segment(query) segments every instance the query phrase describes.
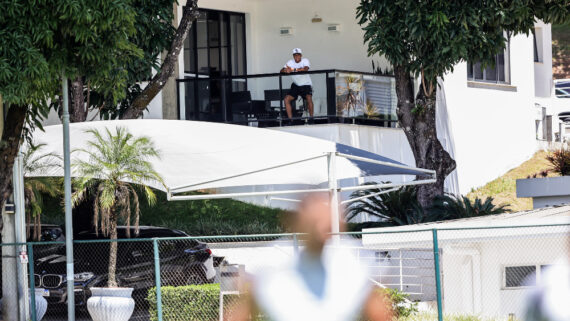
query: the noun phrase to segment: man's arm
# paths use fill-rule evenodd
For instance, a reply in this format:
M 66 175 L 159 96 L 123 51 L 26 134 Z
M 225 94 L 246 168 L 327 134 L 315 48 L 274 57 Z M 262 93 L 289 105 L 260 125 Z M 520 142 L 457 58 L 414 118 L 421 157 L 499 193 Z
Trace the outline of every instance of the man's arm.
M 279 71 L 282 73 L 289 73 L 293 72 L 293 68 L 292 68 L 287 64 Z
M 393 313 L 391 304 L 389 299 L 383 294 L 379 291 L 375 289 L 371 291 L 369 296 L 366 302 L 365 301 L 364 313 L 370 321 L 388 321 L 392 320 Z

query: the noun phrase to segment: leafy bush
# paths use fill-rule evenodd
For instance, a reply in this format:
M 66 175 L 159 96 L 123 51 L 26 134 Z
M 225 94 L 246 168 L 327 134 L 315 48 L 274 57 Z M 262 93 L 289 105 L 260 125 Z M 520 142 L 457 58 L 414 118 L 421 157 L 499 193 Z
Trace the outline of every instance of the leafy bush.
M 387 288 L 385 289 L 381 289 L 391 302 L 395 318 L 406 318 L 411 316 L 418 312 L 418 303 L 409 301 L 409 295 L 400 291 L 396 289 Z
M 353 202 L 347 209 L 347 221 L 349 221 L 358 215 L 364 213 L 380 218 L 378 222 L 351 223 L 347 227 L 353 231 L 359 231 L 363 228 L 390 226 L 396 226 L 463 218 L 486 215 L 497 214 L 508 212 L 508 205 L 504 205 L 494 206 L 492 197 L 488 197 L 484 200 L 477 198 L 473 201 L 464 196 L 458 197 L 450 195 L 440 196 L 435 198 L 431 206 L 427 209 L 422 208 L 417 199 L 417 188 L 412 186 L 406 186 L 394 191 L 374 196 L 381 191 L 378 189 L 374 189 L 358 191 L 352 194 L 350 198 L 356 198 L 364 196 L 373 195 L 368 198 Z
M 430 209 L 430 216 L 435 219 L 442 220 L 465 218 L 487 215 L 500 214 L 508 211 L 508 205 L 502 205 L 496 206 L 492 203 L 494 198 L 488 196 L 484 201 L 477 197 L 473 202 L 465 196 L 458 197 L 450 195 L 445 195 L 436 197 Z
M 362 213 L 366 213 L 372 216 L 379 218 L 381 222 L 385 222 L 389 225 L 405 225 L 425 222 L 426 216 L 424 211 L 417 199 L 417 190 L 413 187 L 406 186 L 398 190 L 382 194 L 369 197 L 352 203 L 347 209 L 347 222 Z M 354 192 L 350 198 L 354 198 L 371 195 L 381 192 L 381 189 L 370 189 Z M 365 183 L 374 185 L 378 183 Z
M 219 300 L 220 284 L 204 284 L 202 285 L 192 285 L 175 287 L 169 286 L 161 287 L 162 301 L 163 320 L 167 321 L 172 320 L 197 321 L 208 320 L 219 320 Z M 151 317 L 151 321 L 158 321 L 156 306 L 156 291 L 153 287 L 148 293 L 149 311 Z
M 561 176 L 565 176 L 570 175 L 570 150 L 562 148 L 563 149 L 551 151 L 545 158 L 550 162 L 552 171 L 561 175 Z

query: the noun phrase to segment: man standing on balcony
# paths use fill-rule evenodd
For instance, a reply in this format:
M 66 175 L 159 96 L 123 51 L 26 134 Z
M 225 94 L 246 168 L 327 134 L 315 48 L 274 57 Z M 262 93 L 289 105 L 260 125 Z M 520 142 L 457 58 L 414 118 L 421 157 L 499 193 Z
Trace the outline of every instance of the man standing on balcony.
M 298 75 L 292 76 L 293 83 L 292 84 L 289 93 L 285 96 L 284 101 L 288 118 L 291 120 L 293 116 L 291 102 L 295 100 L 300 96 L 306 100 L 311 122 L 312 121 L 313 113 L 312 88 L 312 82 L 310 76 L 307 74 Z M 305 72 L 310 69 L 310 61 L 306 58 L 302 58 L 302 50 L 296 47 L 293 51 L 293 59 L 289 60 L 281 70 L 281 72 L 289 74 L 292 73 Z

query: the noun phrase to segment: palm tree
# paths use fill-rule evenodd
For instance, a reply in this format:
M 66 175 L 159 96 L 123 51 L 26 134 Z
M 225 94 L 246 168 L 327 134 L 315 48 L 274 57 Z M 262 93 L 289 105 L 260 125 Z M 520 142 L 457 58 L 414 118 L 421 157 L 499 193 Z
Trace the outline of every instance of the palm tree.
M 61 157 L 53 152 L 49 153 L 40 153 L 47 144 L 36 144 L 30 143 L 24 151 L 22 161 L 23 161 L 24 183 L 24 193 L 26 210 L 27 228 L 27 237 L 31 236 L 31 226 L 34 226 L 33 237 L 34 240 L 39 240 L 41 235 L 41 217 L 43 206 L 43 196 L 48 195 L 51 197 L 55 197 L 61 194 L 61 189 L 62 183 L 61 178 L 52 177 L 48 177 L 55 170 L 61 168 Z M 33 173 L 35 177 L 26 177 Z
M 75 160 L 73 165 L 75 173 L 78 177 L 74 182 L 75 191 L 73 195 L 73 201 L 75 205 L 90 197 L 94 197 L 94 217 L 93 221 L 96 232 L 100 231 L 111 239 L 109 254 L 108 275 L 108 287 L 117 287 L 116 274 L 117 248 L 117 225 L 119 218 L 125 220 L 127 237 L 130 237 L 131 214 L 134 214 L 135 234 L 138 234 L 139 214 L 139 199 L 136 189 L 142 190 L 150 206 L 156 202 L 156 196 L 151 188 L 146 184 L 153 183 L 159 183 L 164 185 L 162 177 L 154 170 L 150 159 L 159 158 L 159 154 L 150 138 L 146 137 L 135 137 L 124 128 L 117 127 L 115 135 L 107 128 L 104 137 L 98 130 L 88 130 L 87 133 L 93 134 L 93 139 L 87 142 L 87 148 L 75 150 L 88 155 L 88 160 Z M 130 210 L 134 207 L 134 213 Z
M 368 197 L 353 202 L 347 209 L 347 221 L 351 220 L 360 214 L 365 213 L 376 218 L 381 222 L 388 226 L 397 225 L 405 225 L 426 222 L 428 219 L 425 212 L 417 200 L 417 192 L 414 187 L 406 186 L 400 189 L 391 191 L 388 189 L 381 190 L 377 188 L 357 191 L 351 194 L 351 198 Z M 375 185 L 375 182 L 363 183 L 363 185 Z

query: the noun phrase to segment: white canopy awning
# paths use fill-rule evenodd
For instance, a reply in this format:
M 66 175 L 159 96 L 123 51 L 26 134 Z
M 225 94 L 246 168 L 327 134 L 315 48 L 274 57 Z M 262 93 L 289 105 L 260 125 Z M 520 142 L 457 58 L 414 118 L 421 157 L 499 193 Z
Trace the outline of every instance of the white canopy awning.
M 103 130 L 109 128 L 113 134 L 116 127 L 123 127 L 136 136 L 149 136 L 161 154 L 161 159 L 153 160 L 154 169 L 163 177 L 166 187 L 155 185 L 153 187 L 166 191 L 171 199 L 180 199 L 228 197 L 238 197 L 240 193 L 229 195 L 205 195 L 193 196 L 180 194 L 198 190 L 212 190 L 225 187 L 303 184 L 310 187 L 306 190 L 315 190 L 320 185 L 330 182 L 331 174 L 338 180 L 381 175 L 412 175 L 425 178 L 404 184 L 421 184 L 434 182 L 434 171 L 414 168 L 376 154 L 330 141 L 279 131 L 243 126 L 204 122 L 168 120 L 120 120 L 77 123 L 70 124 L 71 149 L 86 148 L 86 141 L 92 139 L 91 135 L 85 131 L 91 129 Z M 45 132 L 37 131 L 33 134 L 35 143 L 44 143 L 48 146 L 43 151 L 56 153 L 62 155 L 62 125 L 45 127 Z M 88 157 L 85 153 L 74 152 L 71 159 Z M 349 186 L 338 190 L 352 190 L 363 189 L 358 186 Z M 337 163 L 333 171 L 329 172 L 329 165 Z M 272 194 L 285 194 L 278 190 L 273 189 Z M 403 184 L 387 184 L 386 188 Z M 335 163 L 330 162 L 331 157 L 335 157 Z M 62 175 L 62 171 L 53 175 Z

